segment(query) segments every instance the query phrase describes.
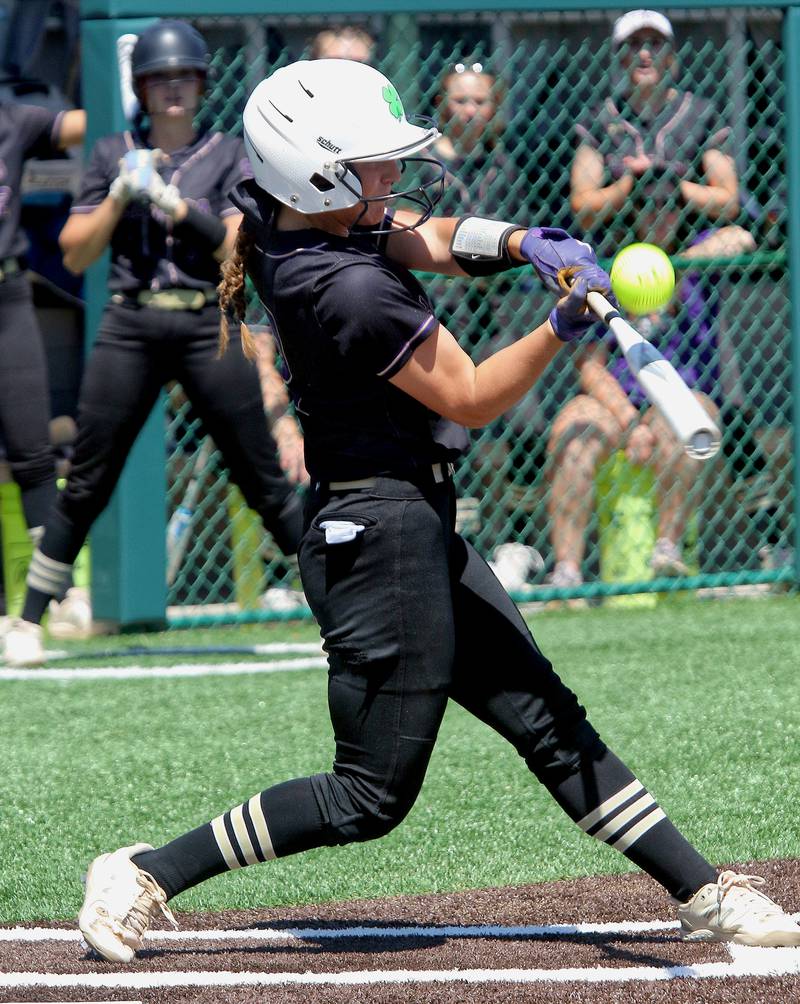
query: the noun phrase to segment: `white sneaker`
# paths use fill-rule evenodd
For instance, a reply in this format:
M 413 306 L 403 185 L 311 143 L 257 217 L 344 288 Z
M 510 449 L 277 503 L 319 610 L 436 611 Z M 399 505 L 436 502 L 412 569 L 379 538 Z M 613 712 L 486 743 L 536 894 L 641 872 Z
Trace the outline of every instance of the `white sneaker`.
M 730 870 L 720 873 L 717 883 L 707 883 L 688 902 L 677 907 L 684 941 L 721 941 L 759 947 L 783 947 L 800 946 L 800 927 L 773 901 L 754 887 L 764 885 L 764 878 L 739 874 Z
M 77 639 L 90 637 L 92 626 L 92 610 L 88 591 L 81 587 L 71 587 L 61 602 L 53 601 L 49 604 L 48 633 L 51 637 L 62 639 Z
M 540 553 L 534 548 L 518 542 L 509 542 L 496 546 L 492 560 L 488 562 L 494 573 L 507 592 L 524 589 L 528 584 L 529 575 L 542 570 L 544 566 L 544 561 Z
M 293 612 L 307 605 L 303 591 L 284 587 L 270 587 L 264 593 L 260 602 L 262 609 L 277 612 Z
M 3 638 L 4 658 L 6 666 L 14 668 L 35 667 L 43 665 L 45 658 L 43 640 L 43 630 L 41 625 L 18 618 L 13 618 Z
M 668 538 L 660 537 L 656 542 L 650 560 L 650 565 L 656 576 L 675 577 L 689 576 L 689 568 L 684 562 L 680 548 Z
M 178 926 L 172 913 L 166 905 L 166 894 L 150 875 L 131 862 L 131 857 L 154 848 L 147 844 L 139 843 L 95 858 L 89 867 L 85 882 L 85 897 L 78 919 L 79 928 L 87 944 L 108 961 L 128 963 L 132 961 L 136 951 L 142 948 L 142 936 L 160 912 L 176 930 Z

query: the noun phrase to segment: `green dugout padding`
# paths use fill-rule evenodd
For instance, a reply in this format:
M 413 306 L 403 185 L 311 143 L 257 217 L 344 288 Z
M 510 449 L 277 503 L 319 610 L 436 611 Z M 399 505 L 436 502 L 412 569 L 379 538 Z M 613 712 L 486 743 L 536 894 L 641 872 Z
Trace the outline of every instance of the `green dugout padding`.
M 92 605 L 95 619 L 120 629 L 164 625 L 166 612 L 165 515 L 165 456 L 163 406 L 157 405 L 137 440 L 110 504 L 92 529 Z M 141 31 L 152 19 L 84 20 L 82 25 L 83 89 L 89 124 L 88 146 L 98 137 L 126 127 L 120 103 L 115 41 L 121 34 Z M 107 255 L 86 273 L 86 326 L 87 345 L 94 339 L 106 297 Z

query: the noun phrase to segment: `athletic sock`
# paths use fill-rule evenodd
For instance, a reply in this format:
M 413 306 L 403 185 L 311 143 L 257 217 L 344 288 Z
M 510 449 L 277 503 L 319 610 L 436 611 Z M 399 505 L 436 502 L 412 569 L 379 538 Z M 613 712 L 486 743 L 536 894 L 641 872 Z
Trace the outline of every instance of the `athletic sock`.
M 587 755 L 579 770 L 554 785 L 548 787 L 555 799 L 584 832 L 618 850 L 658 882 L 676 899 L 684 903 L 704 884 L 717 881 L 717 871 L 686 839 L 671 822 L 652 796 L 613 752 L 606 748 L 597 755 Z
M 33 553 L 26 578 L 27 590 L 22 615 L 23 619 L 39 623 L 51 599 L 63 597 L 72 582 L 72 564 L 49 557 L 38 546 Z
M 310 779 L 301 778 L 274 786 L 156 850 L 143 852 L 131 858 L 134 863 L 153 877 L 169 898 L 215 875 L 322 845 L 325 841 L 323 824 Z
M 23 620 L 38 624 L 41 622 L 50 602 L 54 598 L 50 594 L 28 587 L 26 591 L 21 616 Z

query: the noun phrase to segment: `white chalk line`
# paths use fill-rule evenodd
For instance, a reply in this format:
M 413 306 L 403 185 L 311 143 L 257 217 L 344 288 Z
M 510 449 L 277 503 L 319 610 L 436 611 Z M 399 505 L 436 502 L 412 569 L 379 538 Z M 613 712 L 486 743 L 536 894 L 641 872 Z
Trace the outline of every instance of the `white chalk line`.
M 155 930 L 146 933 L 145 940 L 173 942 L 190 941 L 274 941 L 364 938 L 485 938 L 564 937 L 594 934 L 624 934 L 678 929 L 678 921 L 663 921 L 653 920 L 644 922 L 596 923 L 509 926 L 501 925 L 471 925 L 461 926 L 443 925 L 379 927 L 375 926 L 360 926 L 329 928 L 251 928 L 220 930 Z M 81 934 L 75 929 L 61 929 L 41 927 L 16 927 L 0 929 L 0 941 L 17 942 L 78 941 Z
M 731 963 L 705 963 L 692 966 L 652 967 L 608 967 L 548 969 L 389 970 L 306 973 L 214 972 L 156 972 L 94 973 L 63 975 L 44 973 L 0 973 L 0 987 L 20 989 L 28 987 L 150 989 L 173 987 L 217 988 L 242 986 L 321 985 L 349 986 L 383 984 L 459 983 L 478 984 L 507 983 L 616 983 L 665 981 L 677 979 L 715 979 L 782 976 L 800 973 L 800 952 L 796 949 L 753 949 L 760 955 L 736 960 Z
M 269 662 L 230 662 L 204 665 L 196 664 L 109 666 L 66 668 L 0 669 L 0 680 L 50 681 L 111 680 L 186 678 L 264 674 L 327 668 L 327 659 L 323 656 L 315 658 L 299 659 L 280 659 Z
M 794 948 L 766 949 L 729 945 L 731 963 L 703 963 L 692 966 L 590 967 L 554 969 L 394 970 L 306 973 L 212 972 L 99 972 L 83 974 L 64 974 L 13 972 L 0 974 L 0 987 L 156 989 L 170 987 L 213 988 L 243 986 L 318 985 L 351 986 L 381 984 L 461 983 L 478 984 L 505 983 L 614 983 L 687 979 L 713 979 L 786 976 L 800 974 L 800 950 Z M 147 936 L 150 941 L 295 940 L 390 937 L 565 937 L 604 933 L 619 934 L 677 929 L 677 921 L 507 926 L 489 925 L 454 926 L 255 929 L 216 931 L 152 932 Z M 0 940 L 8 942 L 77 941 L 80 935 L 74 930 L 14 927 L 0 930 Z

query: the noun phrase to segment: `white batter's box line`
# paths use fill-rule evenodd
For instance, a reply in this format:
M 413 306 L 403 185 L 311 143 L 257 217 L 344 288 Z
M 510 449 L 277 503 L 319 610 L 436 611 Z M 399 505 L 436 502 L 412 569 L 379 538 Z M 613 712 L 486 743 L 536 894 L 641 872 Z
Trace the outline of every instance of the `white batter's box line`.
M 302 986 L 359 986 L 381 984 L 432 984 L 455 983 L 477 984 L 592 983 L 617 983 L 762 977 L 775 977 L 800 974 L 800 949 L 753 949 L 758 955 L 739 958 L 730 963 L 705 963 L 692 966 L 590 967 L 553 969 L 391 970 L 303 973 L 205 971 L 183 972 L 111 972 L 61 975 L 49 973 L 22 972 L 0 973 L 0 988 L 105 988 L 128 989 L 254 987 L 295 985 Z
M 145 940 L 161 942 L 206 941 L 286 941 L 394 938 L 537 938 L 557 936 L 570 937 L 603 934 L 634 934 L 643 932 L 677 930 L 679 922 L 652 920 L 641 922 L 591 923 L 543 925 L 452 925 L 356 926 L 292 928 L 251 928 L 220 930 L 153 930 L 145 934 Z M 80 940 L 80 931 L 71 929 L 13 927 L 0 929 L 0 942 L 44 942 L 51 941 L 76 942 Z
M 573 937 L 677 931 L 680 925 L 677 920 L 651 920 L 641 921 L 536 925 L 432 925 L 307 927 L 277 928 L 255 927 L 236 929 L 151 930 L 145 936 L 145 941 L 162 942 L 197 942 L 254 941 L 258 942 L 392 938 L 515 938 Z M 48 942 L 78 942 L 82 936 L 76 928 L 16 927 L 0 928 L 0 942 L 21 943 Z M 764 949 L 730 946 L 744 959 L 749 951 L 757 953 Z M 792 917 L 800 921 L 800 912 Z

